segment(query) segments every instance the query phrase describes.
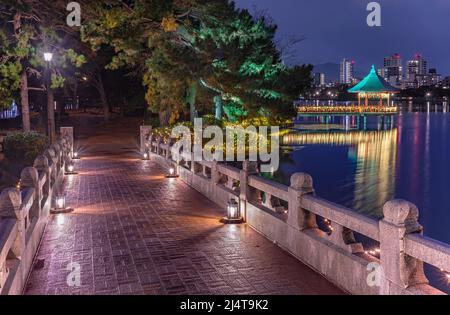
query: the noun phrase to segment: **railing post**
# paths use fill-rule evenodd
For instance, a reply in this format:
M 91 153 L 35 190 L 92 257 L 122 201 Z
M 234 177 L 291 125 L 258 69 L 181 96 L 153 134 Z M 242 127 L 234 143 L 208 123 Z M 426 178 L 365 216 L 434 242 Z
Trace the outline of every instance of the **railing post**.
M 41 193 L 42 195 L 40 207 L 42 209 L 45 205 L 41 203 L 46 201 L 42 199 L 50 196 L 51 175 L 50 172 L 48 158 L 42 155 L 37 157 L 34 163 L 34 167 L 36 168 L 38 172 L 43 173 L 45 174 L 46 180 L 44 185 L 42 188 Z
M 241 213 L 245 221 L 247 218 L 247 203 L 251 198 L 251 190 L 248 184 L 248 176 L 255 175 L 259 174 L 258 166 L 257 162 L 252 162 L 247 160 L 243 162 L 243 168 L 240 172 L 240 205 Z
M 0 197 L 0 219 L 4 218 L 17 219 L 18 233 L 11 250 L 14 257 L 11 258 L 21 259 L 23 253 L 25 249 L 25 222 L 22 209 L 21 207 L 22 201 L 20 190 L 16 189 L 6 189 L 1 192 Z
M 297 173 L 291 176 L 291 184 L 288 190 L 289 192 L 289 201 L 288 218 L 287 223 L 292 227 L 297 230 L 302 230 L 318 228 L 315 214 L 312 213 L 306 210 L 301 207 L 301 203 L 303 196 L 310 195 L 315 193 L 313 186 L 313 181 L 312 177 L 308 174 L 302 173 Z
M 161 141 L 162 141 L 160 137 L 159 136 L 156 140 L 156 154 L 159 155 L 160 155 L 160 149 Z
M 383 295 L 395 295 L 402 294 L 406 288 L 416 285 L 429 283 L 424 273 L 422 262 L 410 256 L 405 253 L 405 238 L 407 234 L 420 233 L 424 232 L 422 226 L 418 223 L 419 211 L 415 205 L 409 202 L 402 200 L 394 200 L 385 204 L 383 209 L 384 219 L 380 221 L 379 225 L 380 229 L 380 246 L 381 252 L 380 257 L 383 274 L 380 293 Z
M 39 218 L 40 214 L 40 206 L 41 208 L 40 202 L 42 198 L 42 192 L 40 188 L 39 181 L 39 175 L 37 169 L 33 167 L 29 167 L 24 169 L 21 173 L 21 186 L 25 189 L 34 189 L 35 195 L 34 193 L 34 198 L 32 207 L 30 210 L 30 218 Z
M 219 183 L 220 179 L 219 173 L 218 170 L 218 163 L 215 159 L 213 162 L 212 160 L 211 173 L 211 179 L 213 184 L 216 185 Z
M 140 148 L 141 154 L 145 153 L 147 149 L 147 141 L 151 133 L 152 127 L 150 126 L 141 126 L 140 129 Z
M 72 158 L 73 154 L 74 144 L 74 128 L 72 127 L 61 127 L 60 129 L 61 137 L 67 139 L 69 142 L 69 148 L 70 146 L 69 154 Z

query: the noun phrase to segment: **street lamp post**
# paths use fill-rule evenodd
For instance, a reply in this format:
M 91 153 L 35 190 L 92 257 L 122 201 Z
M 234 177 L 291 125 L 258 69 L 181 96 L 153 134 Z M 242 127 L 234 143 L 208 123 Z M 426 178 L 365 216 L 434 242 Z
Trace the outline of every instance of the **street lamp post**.
M 50 143 L 53 144 L 56 140 L 55 120 L 54 116 L 55 114 L 54 103 L 54 96 L 53 91 L 51 87 L 51 76 L 50 65 L 53 58 L 53 54 L 47 51 L 44 55 L 44 59 L 46 62 L 46 72 L 45 76 L 47 95 L 47 131 Z

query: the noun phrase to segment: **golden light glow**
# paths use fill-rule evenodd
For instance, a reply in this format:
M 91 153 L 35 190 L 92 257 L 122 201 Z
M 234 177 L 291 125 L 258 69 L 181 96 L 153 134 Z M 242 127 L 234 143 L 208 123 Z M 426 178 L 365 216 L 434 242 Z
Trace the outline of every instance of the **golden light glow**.
M 393 114 L 398 112 L 398 107 L 394 106 L 360 106 L 356 105 L 352 106 L 332 106 L 320 105 L 318 106 L 303 106 L 298 108 L 298 113 L 302 114 L 321 113 L 319 114 L 328 113 L 332 114 L 341 113 L 386 113 Z

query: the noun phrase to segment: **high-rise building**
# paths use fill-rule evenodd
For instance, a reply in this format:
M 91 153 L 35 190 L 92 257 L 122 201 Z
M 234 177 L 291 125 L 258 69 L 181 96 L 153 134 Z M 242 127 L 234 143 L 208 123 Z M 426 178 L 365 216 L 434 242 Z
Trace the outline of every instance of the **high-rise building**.
M 400 54 L 396 54 L 389 56 L 385 57 L 384 60 L 384 79 L 390 83 L 392 85 L 398 87 L 402 85 L 403 77 L 403 71 L 402 60 Z
M 314 85 L 317 87 L 322 87 L 326 85 L 326 78 L 324 73 L 315 73 L 314 76 Z
M 418 54 L 416 54 L 413 59 L 408 61 L 408 65 L 406 79 L 409 82 L 414 82 L 416 78 L 417 75 L 422 76 L 427 75 L 428 64 L 426 60 L 424 59 L 422 55 Z
M 354 69 L 354 65 L 355 63 L 354 61 L 350 61 L 344 58 L 341 62 L 340 65 L 340 83 L 343 84 L 352 84 L 354 79 L 353 73 Z

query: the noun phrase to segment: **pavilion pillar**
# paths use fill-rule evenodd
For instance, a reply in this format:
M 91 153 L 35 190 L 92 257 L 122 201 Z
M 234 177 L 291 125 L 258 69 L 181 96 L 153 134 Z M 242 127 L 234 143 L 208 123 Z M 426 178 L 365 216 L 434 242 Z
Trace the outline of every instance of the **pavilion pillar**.
M 358 93 L 358 107 L 361 107 L 361 95 L 362 94 Z
M 366 95 L 365 104 L 367 108 L 369 105 L 369 98 L 367 93 L 366 92 Z

